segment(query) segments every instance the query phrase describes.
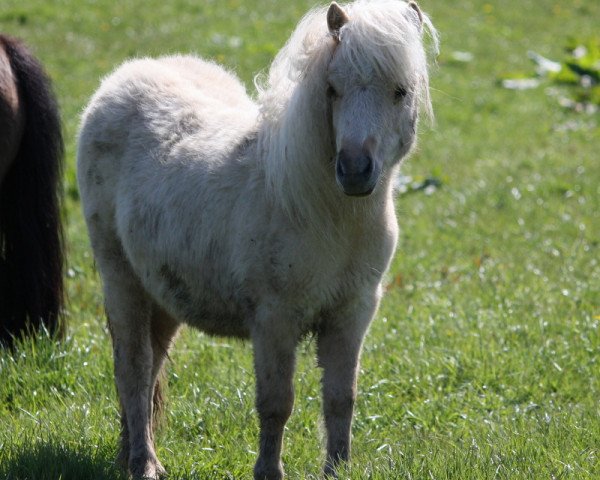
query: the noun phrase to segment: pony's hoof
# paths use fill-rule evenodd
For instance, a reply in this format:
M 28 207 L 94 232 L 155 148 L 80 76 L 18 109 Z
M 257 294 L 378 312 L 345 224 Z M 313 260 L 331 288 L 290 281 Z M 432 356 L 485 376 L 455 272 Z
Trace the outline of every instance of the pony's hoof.
M 323 477 L 328 480 L 334 480 L 339 478 L 338 470 L 342 464 L 348 461 L 347 454 L 343 459 L 338 456 L 336 460 L 331 460 L 331 458 L 327 460 L 324 466 L 323 471 Z
M 332 465 L 328 463 L 324 466 L 323 473 L 323 477 L 328 480 L 331 480 L 338 479 L 338 474 L 335 466 Z
M 129 451 L 122 448 L 119 452 L 115 461 L 115 464 L 121 469 L 126 472 L 128 471 L 129 457 Z
M 159 461 L 155 457 L 150 459 L 131 459 L 129 465 L 129 471 L 134 480 L 160 480 L 166 477 L 166 471 Z
M 281 462 L 279 462 L 274 465 L 265 463 L 259 459 L 256 464 L 254 470 L 254 480 L 282 480 L 284 476 L 283 466 Z
M 155 477 L 153 477 L 161 480 L 167 478 L 167 472 L 166 470 L 158 460 L 156 460 L 155 471 Z

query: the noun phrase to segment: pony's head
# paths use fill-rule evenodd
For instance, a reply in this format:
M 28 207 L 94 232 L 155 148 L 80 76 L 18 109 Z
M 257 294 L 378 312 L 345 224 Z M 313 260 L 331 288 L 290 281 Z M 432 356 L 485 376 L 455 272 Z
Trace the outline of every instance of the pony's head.
M 375 188 L 380 178 L 409 152 L 415 141 L 419 107 L 423 105 L 431 113 L 428 91 L 427 59 L 422 40 L 423 30 L 427 28 L 436 42 L 435 31 L 427 17 L 420 10 L 416 3 L 397 0 L 358 1 L 343 8 L 333 2 L 327 12 L 327 25 L 335 46 L 327 69 L 325 89 L 330 108 L 335 148 L 335 172 L 337 183 L 345 194 L 353 196 L 369 195 Z
M 256 82 L 262 125 L 259 135 L 261 150 L 266 153 L 266 186 L 272 197 L 278 199 L 293 218 L 322 225 L 323 215 L 334 216 L 326 205 L 338 212 L 340 191 L 355 196 L 367 195 L 393 176 L 395 166 L 414 144 L 419 107 L 431 113 L 428 89 L 427 55 L 423 43 L 424 34 L 429 32 L 437 51 L 436 32 L 427 16 L 421 12 L 415 3 L 401 0 L 357 0 L 342 7 L 334 3 L 328 8 L 316 7 L 303 18 L 286 44 L 275 58 L 266 77 L 257 77 Z M 349 202 L 354 210 L 359 203 L 368 206 L 369 202 Z

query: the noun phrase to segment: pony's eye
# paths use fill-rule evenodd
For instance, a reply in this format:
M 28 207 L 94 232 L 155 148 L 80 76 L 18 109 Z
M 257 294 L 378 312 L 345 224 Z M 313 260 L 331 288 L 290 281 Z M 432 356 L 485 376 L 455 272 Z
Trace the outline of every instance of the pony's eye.
M 407 94 L 407 90 L 403 87 L 399 85 L 399 86 L 396 87 L 394 92 L 395 100 L 395 101 L 399 101 L 404 98 Z
M 328 82 L 327 87 L 326 94 L 328 98 L 335 99 L 339 97 L 339 96 L 335 88 L 329 83 Z

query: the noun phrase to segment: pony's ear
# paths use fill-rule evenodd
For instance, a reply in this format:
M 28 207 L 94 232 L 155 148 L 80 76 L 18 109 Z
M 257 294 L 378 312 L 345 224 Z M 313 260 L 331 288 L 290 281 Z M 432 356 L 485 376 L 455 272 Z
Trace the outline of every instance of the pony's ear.
M 412 9 L 415 14 L 416 12 L 416 16 L 415 20 L 418 20 L 418 24 L 419 30 L 422 26 L 423 22 L 423 15 L 417 3 L 413 1 L 408 1 L 408 6 Z
M 339 42 L 340 40 L 340 29 L 348 22 L 349 18 L 343 9 L 334 1 L 330 6 L 327 13 L 327 22 L 330 34 Z

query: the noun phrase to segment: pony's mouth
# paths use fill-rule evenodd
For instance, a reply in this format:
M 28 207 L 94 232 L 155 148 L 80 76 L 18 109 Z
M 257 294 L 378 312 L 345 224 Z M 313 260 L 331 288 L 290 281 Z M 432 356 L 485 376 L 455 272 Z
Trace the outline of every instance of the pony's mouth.
M 362 192 L 364 191 L 347 191 L 342 185 L 341 187 L 343 191 L 347 196 L 358 197 L 366 197 L 370 195 L 373 191 L 375 187 L 375 186 L 371 187 L 369 190 Z
M 370 195 L 375 188 L 379 174 L 379 170 L 371 159 L 362 162 L 363 164 L 359 169 L 351 168 L 344 162 L 344 158 L 339 154 L 336 160 L 336 182 L 345 195 L 357 197 L 364 197 Z

